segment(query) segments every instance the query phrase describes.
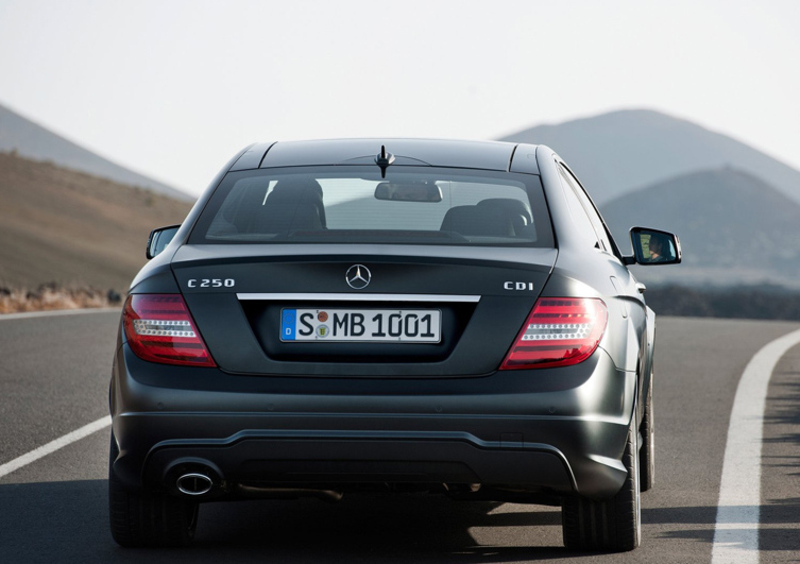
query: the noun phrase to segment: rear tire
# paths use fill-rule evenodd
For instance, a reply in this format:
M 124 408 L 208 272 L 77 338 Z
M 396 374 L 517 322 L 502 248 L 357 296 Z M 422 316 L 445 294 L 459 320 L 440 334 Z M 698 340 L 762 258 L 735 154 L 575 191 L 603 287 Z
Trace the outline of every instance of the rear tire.
M 178 498 L 160 494 L 130 492 L 123 487 L 113 470 L 113 463 L 119 452 L 112 432 L 109 465 L 109 508 L 111 533 L 115 541 L 123 547 L 171 547 L 188 545 L 193 538 L 198 516 L 198 504 Z
M 655 462 L 653 404 L 653 373 L 651 369 L 649 386 L 642 423 L 640 428 L 640 432 L 642 439 L 639 456 L 640 472 L 640 487 L 642 492 L 651 490 L 654 484 Z
M 566 547 L 571 550 L 620 552 L 633 550 L 639 546 L 641 541 L 641 517 L 638 433 L 634 418 L 629 429 L 627 442 L 623 457 L 623 463 L 628 471 L 628 475 L 620 491 L 613 497 L 607 500 L 598 501 L 578 496 L 563 499 L 562 511 L 563 540 Z

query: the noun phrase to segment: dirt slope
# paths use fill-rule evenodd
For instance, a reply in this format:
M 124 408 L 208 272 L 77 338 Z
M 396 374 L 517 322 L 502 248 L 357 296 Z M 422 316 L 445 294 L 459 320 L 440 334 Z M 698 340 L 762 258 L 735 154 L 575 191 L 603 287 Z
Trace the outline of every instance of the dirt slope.
M 0 288 L 36 288 L 42 284 L 54 282 L 67 287 L 91 287 L 123 293 L 134 275 L 146 261 L 144 252 L 149 231 L 155 227 L 182 222 L 192 203 L 175 200 L 143 189 L 120 184 L 101 178 L 58 167 L 50 163 L 29 160 L 12 154 L 0 153 Z

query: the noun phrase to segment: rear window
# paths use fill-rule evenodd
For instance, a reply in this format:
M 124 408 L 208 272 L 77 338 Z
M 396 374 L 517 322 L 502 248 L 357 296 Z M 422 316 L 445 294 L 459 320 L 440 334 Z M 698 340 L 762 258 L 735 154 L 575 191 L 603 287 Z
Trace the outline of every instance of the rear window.
M 396 167 L 387 169 L 384 179 L 377 167 L 334 167 L 270 169 L 229 173 L 215 192 L 200 217 L 190 239 L 192 244 L 259 243 L 402 243 L 452 245 L 525 246 L 553 247 L 553 238 L 539 176 L 421 167 Z

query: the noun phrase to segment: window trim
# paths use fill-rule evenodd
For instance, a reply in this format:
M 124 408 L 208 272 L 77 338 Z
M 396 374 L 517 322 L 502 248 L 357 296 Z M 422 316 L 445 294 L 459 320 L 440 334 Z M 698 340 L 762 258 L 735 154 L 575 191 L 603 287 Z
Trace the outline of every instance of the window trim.
M 602 215 L 591 197 L 572 171 L 563 161 L 557 158 L 557 165 L 560 175 L 565 176 L 566 183 L 575 193 L 590 221 L 598 240 L 602 247 L 600 250 L 613 255 L 622 262 L 622 255 Z M 602 235 L 597 232 L 597 222 L 603 230 Z M 600 221 L 596 222 L 593 217 Z M 569 181 L 570 178 L 574 183 Z M 611 248 L 604 248 L 607 246 Z

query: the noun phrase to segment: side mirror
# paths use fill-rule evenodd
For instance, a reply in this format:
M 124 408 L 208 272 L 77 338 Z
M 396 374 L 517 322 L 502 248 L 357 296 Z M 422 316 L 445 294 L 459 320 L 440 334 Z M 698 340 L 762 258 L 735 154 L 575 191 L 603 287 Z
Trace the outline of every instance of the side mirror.
M 682 259 L 682 254 L 680 242 L 677 236 L 668 232 L 649 228 L 635 227 L 629 230 L 634 253 L 634 257 L 628 257 L 627 264 L 636 263 L 642 265 L 650 265 L 679 264 Z
M 180 226 L 179 224 L 155 229 L 150 233 L 147 245 L 146 256 L 148 260 L 153 258 L 162 252 L 174 237 Z

